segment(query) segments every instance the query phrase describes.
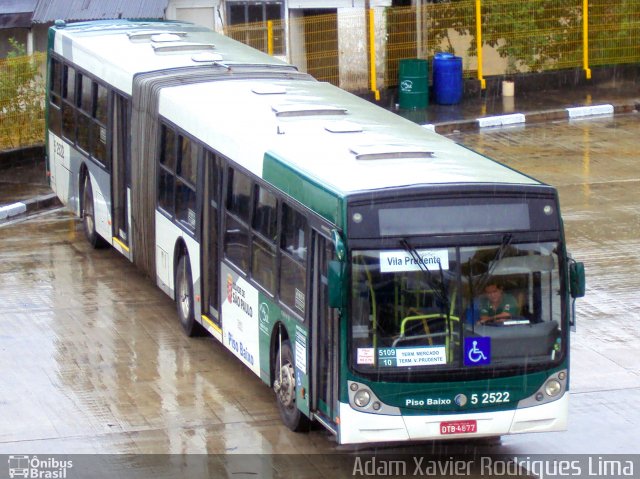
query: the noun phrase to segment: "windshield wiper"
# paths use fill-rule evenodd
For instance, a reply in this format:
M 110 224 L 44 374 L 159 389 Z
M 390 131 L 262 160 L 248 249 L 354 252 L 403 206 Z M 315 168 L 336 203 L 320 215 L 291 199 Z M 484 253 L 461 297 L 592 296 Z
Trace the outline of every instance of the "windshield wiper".
M 491 259 L 488 263 L 487 271 L 480 277 L 478 281 L 479 291 L 484 291 L 486 284 L 489 280 L 498 264 L 504 257 L 508 247 L 512 244 L 513 236 L 510 232 L 503 235 L 501 243 L 496 252 L 492 260 Z M 470 283 L 471 281 L 471 270 L 470 272 Z
M 411 256 L 418 266 L 426 275 L 427 284 L 432 288 L 437 301 L 441 308 L 444 308 L 448 319 L 450 307 L 448 294 L 444 279 L 444 273 L 440 262 L 438 262 L 440 274 L 440 285 L 434 280 L 431 272 L 424 263 L 416 248 L 411 245 L 405 237 L 399 241 L 402 246 Z

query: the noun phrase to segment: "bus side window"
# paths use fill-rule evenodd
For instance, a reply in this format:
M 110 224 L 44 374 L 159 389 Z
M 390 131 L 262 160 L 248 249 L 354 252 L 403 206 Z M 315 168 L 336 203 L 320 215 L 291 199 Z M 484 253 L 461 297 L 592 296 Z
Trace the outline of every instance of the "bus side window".
M 165 125 L 162 125 L 161 134 L 161 143 L 160 162 L 164 167 L 170 171 L 175 171 L 177 151 L 176 150 L 176 134 L 172 129 Z
M 102 85 L 93 81 L 93 105 L 92 142 L 92 149 L 91 154 L 96 160 L 105 165 L 110 169 L 109 156 L 107 153 L 107 134 L 108 110 L 108 90 Z
M 250 178 L 240 172 L 229 167 L 228 172 L 229 177 L 228 181 L 227 200 L 226 227 L 224 241 L 224 250 L 225 256 L 245 273 L 249 271 L 249 223 L 251 188 L 251 182 Z
M 197 162 L 199 147 L 188 138 L 183 136 L 179 136 L 179 144 L 177 164 L 176 195 L 176 219 L 193 231 L 195 231 L 196 225 L 196 182 Z
M 279 287 L 281 300 L 295 311 L 304 314 L 305 308 L 306 274 L 307 242 L 307 218 L 286 204 L 283 204 L 281 239 L 280 243 L 281 253 L 281 266 Z
M 229 167 L 229 187 L 227 200 L 227 209 L 245 223 L 249 224 L 249 214 L 251 190 L 251 180 L 245 175 Z
M 74 69 L 64 64 L 63 71 L 63 85 L 62 96 L 63 100 L 62 105 L 62 133 L 64 138 L 68 139 L 71 143 L 75 143 L 76 133 L 76 99 L 75 85 L 76 83 L 76 74 Z
M 158 197 L 158 205 L 172 217 L 174 214 L 175 165 L 176 163 L 176 148 L 177 140 L 175 132 L 170 128 L 162 124 L 161 131 L 161 139 L 160 162 L 159 174 Z
M 57 60 L 51 57 L 50 90 L 49 128 L 55 135 L 60 136 L 62 131 L 61 116 L 62 75 L 62 64 Z
M 91 116 L 93 108 L 92 101 L 93 100 L 92 81 L 86 74 L 78 74 L 78 98 L 77 125 L 77 144 L 85 153 L 89 153 L 91 149 L 90 144 L 91 138 L 92 120 Z
M 253 250 L 251 271 L 253 279 L 261 285 L 271 294 L 275 294 L 276 278 L 276 248 L 277 226 L 277 199 L 273 194 L 264 188 L 257 185 L 255 187 L 255 205 L 252 224 L 254 232 L 252 236 L 252 248 Z

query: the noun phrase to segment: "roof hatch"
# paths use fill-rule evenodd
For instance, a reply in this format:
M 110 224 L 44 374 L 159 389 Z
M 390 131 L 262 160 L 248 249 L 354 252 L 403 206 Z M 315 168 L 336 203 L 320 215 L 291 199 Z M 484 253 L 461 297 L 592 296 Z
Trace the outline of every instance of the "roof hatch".
M 275 113 L 277 117 L 287 117 L 310 116 L 335 115 L 344 115 L 348 112 L 346 109 L 330 105 L 308 104 L 299 104 L 294 103 L 290 104 L 274 105 L 272 109 Z
M 213 44 L 208 44 L 192 43 L 185 42 L 181 43 L 170 43 L 155 45 L 151 45 L 156 53 L 164 53 L 185 52 L 208 51 L 214 50 L 215 48 Z
M 133 41 L 136 40 L 150 40 L 155 42 L 162 41 L 163 37 L 171 38 L 171 40 L 164 40 L 167 41 L 176 41 L 187 36 L 187 32 L 171 31 L 166 31 L 150 30 L 148 31 L 129 32 L 127 35 L 129 39 Z M 160 40 L 157 38 L 160 37 Z
M 259 85 L 254 87 L 250 90 L 255 94 L 262 95 L 286 94 L 287 90 L 283 86 L 277 85 Z
M 396 159 L 407 159 L 432 158 L 434 153 L 422 146 L 403 145 L 391 144 L 382 144 L 378 145 L 368 145 L 352 147 L 350 150 L 355 156 L 357 160 L 373 160 Z
M 191 60 L 197 63 L 207 63 L 218 62 L 223 60 L 223 56 L 221 54 L 208 51 L 205 51 L 192 55 Z

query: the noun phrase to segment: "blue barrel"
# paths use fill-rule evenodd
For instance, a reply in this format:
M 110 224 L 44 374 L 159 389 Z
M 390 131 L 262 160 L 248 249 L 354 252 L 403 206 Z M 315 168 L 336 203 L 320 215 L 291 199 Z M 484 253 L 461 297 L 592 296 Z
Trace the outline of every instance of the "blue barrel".
M 462 58 L 449 53 L 436 53 L 433 62 L 433 84 L 435 100 L 437 104 L 446 105 L 458 104 L 461 100 L 463 91 L 462 74 Z
M 399 108 L 409 110 L 422 109 L 428 107 L 428 61 L 421 59 L 401 59 L 399 62 Z

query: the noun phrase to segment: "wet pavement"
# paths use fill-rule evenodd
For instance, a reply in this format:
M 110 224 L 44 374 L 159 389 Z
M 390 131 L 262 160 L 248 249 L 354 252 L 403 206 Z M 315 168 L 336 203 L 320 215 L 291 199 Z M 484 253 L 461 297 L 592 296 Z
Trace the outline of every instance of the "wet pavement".
M 464 98 L 458 105 L 441 105 L 431 102 L 426 109 L 412 110 L 401 110 L 395 105 L 390 105 L 391 109 L 410 120 L 420 124 L 434 125 L 437 132 L 446 134 L 461 130 L 461 131 L 478 129 L 477 119 L 498 116 L 521 114 L 527 123 L 538 122 L 546 122 L 559 119 L 565 119 L 567 115 L 566 108 L 579 108 L 603 105 L 611 105 L 617 113 L 636 111 L 640 108 L 640 82 L 628 79 L 620 78 L 601 81 L 596 81 L 555 89 L 528 89 L 520 92 L 517 82 L 515 96 L 502 96 L 500 89 L 495 86 L 479 94 Z
M 10 165 L 0 165 L 0 206 L 7 205 L 16 202 L 28 200 L 35 197 L 51 193 L 52 191 L 48 185 L 44 161 L 26 161 L 16 162 Z
M 637 152 L 640 122 L 637 114 L 454 134 L 449 137 L 559 188 L 569 248 L 577 260 L 586 262 L 587 296 L 577 302 L 578 328 L 572 335 L 572 398 L 568 432 L 506 436 L 500 445 L 469 443 L 431 443 L 373 448 L 340 448 L 322 428 L 305 435 L 293 434 L 281 424 L 272 392 L 212 338 L 187 339 L 181 332 L 173 302 L 114 250 L 92 250 L 82 236 L 78 221 L 65 211 L 57 210 L 26 220 L 0 226 L 0 454 L 88 453 L 113 454 L 289 454 L 273 477 L 349 477 L 354 463 L 343 464 L 340 453 L 373 452 L 446 456 L 450 454 L 637 453 L 637 431 L 640 427 L 640 351 L 639 245 L 640 241 L 640 165 Z M 0 205 L 17 199 L 25 191 L 48 191 L 39 172 L 25 183 L 11 172 L 0 171 Z M 313 466 L 297 467 L 293 458 L 305 457 Z

